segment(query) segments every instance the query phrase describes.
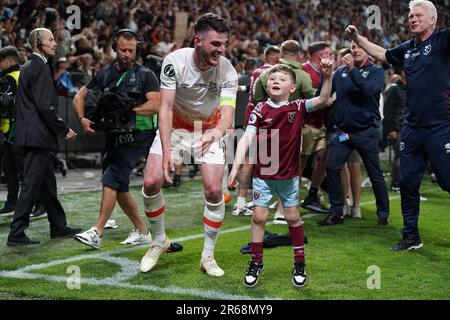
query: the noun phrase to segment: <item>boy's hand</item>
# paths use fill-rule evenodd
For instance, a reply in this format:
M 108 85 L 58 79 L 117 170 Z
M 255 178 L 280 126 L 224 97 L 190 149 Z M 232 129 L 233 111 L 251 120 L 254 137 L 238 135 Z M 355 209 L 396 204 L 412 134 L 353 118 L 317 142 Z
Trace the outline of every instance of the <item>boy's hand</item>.
M 330 60 L 326 59 L 322 59 L 320 65 L 321 70 L 324 75 L 330 77 L 332 76 L 333 70 L 333 64 Z
M 233 168 L 230 173 L 228 179 L 228 186 L 234 188 L 232 187 L 237 187 L 239 184 L 236 178 L 237 176 L 237 170 L 234 168 Z

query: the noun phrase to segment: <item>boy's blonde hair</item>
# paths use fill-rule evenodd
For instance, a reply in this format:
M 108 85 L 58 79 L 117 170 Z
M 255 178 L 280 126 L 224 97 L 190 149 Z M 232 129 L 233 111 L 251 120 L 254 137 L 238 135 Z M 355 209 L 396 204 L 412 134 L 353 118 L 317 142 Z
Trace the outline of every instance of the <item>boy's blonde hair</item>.
M 279 72 L 283 73 L 288 74 L 294 85 L 296 82 L 296 75 L 294 70 L 290 66 L 281 64 L 277 64 L 271 68 L 269 72 L 269 77 L 272 73 L 277 72 Z

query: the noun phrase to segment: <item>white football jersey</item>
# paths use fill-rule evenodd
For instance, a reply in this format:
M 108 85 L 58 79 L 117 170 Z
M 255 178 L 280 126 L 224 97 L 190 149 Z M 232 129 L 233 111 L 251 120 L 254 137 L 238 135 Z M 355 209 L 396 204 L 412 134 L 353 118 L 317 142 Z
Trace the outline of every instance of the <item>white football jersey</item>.
M 202 121 L 202 126 L 203 130 L 215 127 L 220 119 L 220 107 L 226 105 L 234 107 L 236 103 L 237 83 L 237 74 L 234 68 L 227 58 L 221 56 L 218 65 L 205 71 L 198 69 L 194 62 L 193 58 L 194 48 L 183 48 L 171 53 L 164 59 L 160 78 L 162 89 L 171 89 L 176 90 L 176 94 L 175 103 L 173 111 L 173 128 L 182 128 L 190 131 L 194 131 L 194 121 Z

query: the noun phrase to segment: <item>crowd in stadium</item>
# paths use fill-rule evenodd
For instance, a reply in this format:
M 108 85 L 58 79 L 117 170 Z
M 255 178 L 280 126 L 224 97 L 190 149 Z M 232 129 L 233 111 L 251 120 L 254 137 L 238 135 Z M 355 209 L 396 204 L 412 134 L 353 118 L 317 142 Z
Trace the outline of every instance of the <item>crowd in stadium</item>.
M 126 1 L 108 0 L 98 3 L 86 1 L 27 1 L 14 3 L 0 0 L 0 64 L 2 84 L 6 89 L 1 91 L 1 131 L 3 135 L 3 163 L 6 167 L 8 198 L 0 215 L 13 214 L 7 246 L 36 245 L 40 242 L 26 236 L 32 207 L 41 204 L 48 212 L 51 238 L 71 237 L 87 246 L 100 249 L 104 231 L 117 202 L 135 226 L 121 245 L 150 244 L 140 263 L 141 273 L 152 270 L 163 253 L 183 249 L 170 240 L 165 230 L 164 182 L 180 187 L 180 172 L 174 169 L 184 164 L 201 163 L 205 205 L 203 213 L 204 244 L 199 269 L 216 278 L 226 274 L 214 258 L 218 235 L 225 217 L 225 205 L 231 198 L 229 191 L 237 187 L 237 197 L 232 216 L 251 215 L 251 259 L 244 280 L 246 287 L 254 287 L 262 270 L 265 227 L 273 201 L 277 200 L 274 223 L 288 225 L 293 253 L 292 285 L 302 288 L 306 283 L 304 228 L 298 206 L 327 215 L 316 223 L 322 226 L 343 224 L 346 217 L 361 219 L 361 162 L 365 166 L 375 199 L 377 227 L 384 228 L 389 225 L 390 205 L 388 191 L 400 192 L 403 221 L 402 239 L 390 248 L 394 251 L 416 250 L 423 247 L 418 226 L 420 187 L 427 165 L 431 166 L 440 187 L 449 193 L 450 120 L 448 58 L 450 38 L 448 0 L 432 2 L 423 0 L 403 1 L 378 1 L 375 6 L 368 1 L 215 1 Z M 83 132 L 87 135 L 105 131 L 101 205 L 96 223 L 86 231 L 68 226 L 64 209 L 58 199 L 51 154 L 58 149 L 58 136 L 72 142 L 78 134 L 57 114 L 58 95 L 70 99 L 73 92 L 73 109 Z M 147 160 L 141 195 L 150 227 L 145 224 L 129 186 L 131 170 L 146 156 Z M 395 152 L 389 189 L 380 163 L 379 140 L 383 126 Z M 299 203 L 301 176 L 310 178 L 307 196 Z M 243 127 L 245 131 L 236 148 L 227 139 Z M 251 204 L 246 203 L 251 176 Z M 322 199 L 322 191 L 328 194 L 329 208 Z M 253 142 L 258 153 L 248 152 Z M 232 148 L 235 153 L 230 160 L 227 154 Z M 257 162 L 245 163 L 245 157 Z
M 142 40 L 142 55 L 144 64 L 156 63 L 150 58 L 156 56 L 163 57 L 176 48 L 180 47 L 191 46 L 193 35 L 193 23 L 200 14 L 211 11 L 224 17 L 231 22 L 232 30 L 226 53 L 239 72 L 242 68 L 245 58 L 255 58 L 258 62 L 265 47 L 269 45 L 279 45 L 284 41 L 290 39 L 297 40 L 306 52 L 310 43 L 317 41 L 327 41 L 335 52 L 344 47 L 349 47 L 350 41 L 345 35 L 344 29 L 350 22 L 358 26 L 363 35 L 386 48 L 394 46 L 408 39 L 407 12 L 408 1 L 379 0 L 374 3 L 380 7 L 381 19 L 381 29 L 367 30 L 366 21 L 370 14 L 368 8 L 373 2 L 368 0 L 344 1 L 313 0 L 309 1 L 266 1 L 262 0 L 252 1 L 191 0 L 185 1 L 121 1 L 117 0 L 95 1 L 22 1 L 19 6 L 15 1 L 0 0 L 0 48 L 11 44 L 18 48 L 23 60 L 25 56 L 31 54 L 31 49 L 27 43 L 28 32 L 37 27 L 47 27 L 54 33 L 58 46 L 57 53 L 53 60 L 55 71 L 61 73 L 67 69 L 76 75 L 74 82 L 77 87 L 86 84 L 92 74 L 92 68 L 98 69 L 115 58 L 116 54 L 111 48 L 112 36 L 118 29 L 127 28 L 139 32 Z M 184 39 L 175 40 L 175 16 L 177 12 L 186 12 L 188 16 L 188 26 Z M 437 24 L 437 30 L 450 24 L 449 0 L 434 1 L 440 14 Z M 81 15 L 81 29 L 68 30 L 66 23 L 71 14 L 66 11 L 71 4 L 79 5 Z M 57 66 L 58 61 L 66 63 Z

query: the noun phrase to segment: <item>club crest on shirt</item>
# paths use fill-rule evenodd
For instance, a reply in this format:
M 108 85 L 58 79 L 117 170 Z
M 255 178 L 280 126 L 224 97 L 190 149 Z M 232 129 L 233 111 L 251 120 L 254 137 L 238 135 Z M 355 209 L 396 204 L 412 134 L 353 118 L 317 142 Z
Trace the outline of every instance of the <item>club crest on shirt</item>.
M 428 55 L 431 51 L 431 45 L 426 45 L 428 46 L 425 46 L 423 54 L 426 55 Z
M 369 71 L 364 71 L 363 73 L 362 71 L 362 76 L 363 78 L 367 78 L 368 74 L 369 76 Z
M 257 116 L 256 115 L 252 113 L 249 118 L 248 124 L 252 125 L 255 124 L 256 120 L 257 120 Z
M 404 56 L 405 59 L 408 59 L 410 56 L 411 50 L 408 50 Z
M 450 143 L 446 143 L 444 146 L 445 149 L 447 154 L 450 154 Z
M 405 146 L 405 143 L 404 142 L 400 142 L 399 149 L 401 151 L 403 151 Z
M 296 115 L 296 112 L 288 112 L 287 117 L 288 117 L 288 121 L 291 123 L 293 123 L 295 119 Z

